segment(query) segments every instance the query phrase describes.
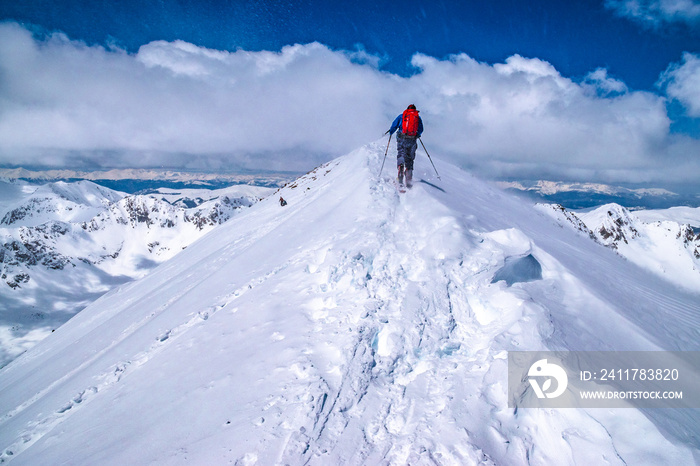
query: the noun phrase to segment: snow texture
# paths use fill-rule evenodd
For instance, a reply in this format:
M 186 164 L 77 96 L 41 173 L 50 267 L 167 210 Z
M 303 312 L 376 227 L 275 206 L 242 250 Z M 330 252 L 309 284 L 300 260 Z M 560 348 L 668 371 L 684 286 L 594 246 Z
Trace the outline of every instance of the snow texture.
M 508 350 L 699 350 L 700 305 L 696 294 L 685 291 L 630 262 L 573 229 L 560 228 L 550 216 L 434 157 L 444 179 L 432 181 L 427 160 L 418 154 L 416 177 L 428 180 L 399 195 L 389 179 L 377 179 L 385 147 L 380 141 L 322 166 L 279 191 L 289 204 L 280 208 L 276 193 L 215 229 L 140 280 L 125 284 L 105 295 L 0 372 L 0 460 L 17 464 L 351 464 L 569 465 L 578 464 L 694 464 L 700 446 L 698 414 L 693 410 L 508 409 L 506 400 Z M 491 282 L 508 258 L 530 256 L 540 263 L 542 279 L 523 283 Z

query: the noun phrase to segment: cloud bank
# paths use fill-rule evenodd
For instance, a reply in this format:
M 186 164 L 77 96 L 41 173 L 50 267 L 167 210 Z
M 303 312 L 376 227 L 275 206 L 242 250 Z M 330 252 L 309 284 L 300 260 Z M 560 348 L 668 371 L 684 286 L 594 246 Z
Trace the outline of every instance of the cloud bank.
M 376 59 L 363 52 L 334 51 L 319 43 L 288 46 L 277 52 L 217 51 L 180 41 L 147 43 L 135 54 L 75 42 L 60 34 L 38 39 L 16 23 L 0 24 L 0 164 L 87 167 L 165 167 L 227 170 L 250 169 L 303 170 L 381 137 L 395 116 L 410 103 L 417 104 L 426 125 L 423 139 L 434 157 L 448 159 L 487 176 L 617 182 L 700 181 L 697 140 L 669 133 L 670 121 L 666 111 L 666 97 L 648 92 L 633 92 L 603 69 L 594 70 L 579 83 L 563 76 L 549 63 L 516 55 L 499 64 L 480 63 L 462 53 L 442 60 L 416 53 L 411 62 L 418 72 L 406 78 L 378 70 Z M 698 75 L 695 56 L 687 55 L 682 63 L 666 71 L 667 93 L 687 106 L 690 115 L 700 112 L 700 102 L 693 93 Z
M 695 0 L 606 0 L 605 6 L 616 13 L 618 16 L 626 17 L 652 27 L 657 28 L 664 24 L 679 23 L 695 26 L 700 23 L 700 3 Z

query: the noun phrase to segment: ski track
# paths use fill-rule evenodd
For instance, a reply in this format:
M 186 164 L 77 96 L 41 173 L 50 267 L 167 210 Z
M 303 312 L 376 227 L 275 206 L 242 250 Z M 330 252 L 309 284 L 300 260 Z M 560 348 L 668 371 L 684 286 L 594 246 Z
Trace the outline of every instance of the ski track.
M 453 398 L 452 379 L 466 377 L 472 387 L 482 387 L 492 364 L 505 372 L 505 351 L 492 349 L 491 342 L 521 318 L 523 313 L 484 313 L 481 322 L 468 303 L 479 287 L 489 286 L 490 278 L 483 274 L 496 259 L 488 249 L 456 250 L 464 235 L 456 220 L 445 213 L 429 219 L 417 218 L 425 209 L 414 208 L 423 195 L 420 187 L 399 196 L 390 185 L 382 183 L 372 187 L 375 203 L 381 206 L 379 234 L 371 248 L 343 252 L 350 260 L 336 269 L 336 275 L 345 268 L 353 277 L 351 281 L 364 284 L 352 297 L 342 296 L 346 291 L 336 285 L 343 280 L 330 278 L 325 294 L 336 294 L 335 302 L 365 302 L 366 314 L 355 332 L 357 336 L 340 381 L 336 386 L 320 377 L 315 405 L 308 424 L 290 436 L 277 462 L 281 464 L 424 464 L 493 464 L 488 455 L 475 445 L 466 429 L 455 428 L 456 420 L 445 414 L 451 404 L 464 402 Z M 502 395 L 475 392 L 473 396 L 493 410 L 502 404 Z M 438 428 L 448 430 L 449 445 L 426 440 L 424 432 Z M 513 420 L 513 414 L 500 413 L 491 427 L 504 440 L 508 434 L 499 427 Z M 354 451 L 337 450 L 340 440 L 349 436 L 357 441 Z M 416 408 L 422 398 L 430 400 L 426 407 Z M 430 384 L 429 377 L 448 382 Z M 305 361 L 304 367 L 313 367 L 312 361 Z M 489 420 L 490 412 L 483 412 L 483 418 Z M 428 262 L 442 262 L 441 268 Z
M 593 463 L 626 464 L 605 425 L 587 413 L 565 414 L 543 409 L 540 413 L 507 409 L 506 390 L 501 381 L 507 379 L 507 349 L 547 350 L 545 344 L 554 332 L 553 321 L 544 303 L 536 303 L 524 287 L 505 287 L 504 283 L 491 284 L 492 272 L 512 251 L 522 247 L 518 242 L 524 235 L 516 230 L 490 232 L 466 231 L 447 209 L 430 199 L 420 185 L 401 195 L 389 184 L 380 182 L 371 186 L 378 234 L 374 241 L 343 252 L 345 261 L 335 265 L 323 292 L 334 303 L 364 303 L 366 313 L 353 330 L 354 342 L 344 353 L 350 355 L 344 364 L 340 381 L 327 380 L 316 373 L 311 359 L 299 363 L 309 369 L 304 376 L 318 378 L 307 420 L 298 430 L 290 434 L 276 462 L 282 464 L 551 464 L 565 457 L 571 465 L 583 458 Z M 351 282 L 362 286 L 349 290 L 336 275 L 349 274 Z M 553 304 L 563 306 L 555 282 L 551 284 Z M 493 243 L 494 233 L 513 242 Z M 559 429 L 562 434 L 556 439 L 548 437 Z M 540 430 L 538 425 L 551 425 L 551 430 Z M 420 216 L 433 211 L 429 219 Z M 464 251 L 466 238 L 470 248 Z

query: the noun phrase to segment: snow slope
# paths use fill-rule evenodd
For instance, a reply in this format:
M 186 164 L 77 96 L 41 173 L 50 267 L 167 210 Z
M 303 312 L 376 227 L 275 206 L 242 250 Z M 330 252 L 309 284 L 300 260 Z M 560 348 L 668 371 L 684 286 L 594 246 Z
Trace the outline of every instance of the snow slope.
M 690 292 L 700 293 L 700 228 L 700 209 L 686 208 L 681 207 L 661 210 L 643 210 L 631 212 L 618 204 L 607 204 L 591 210 L 571 212 L 559 205 L 541 204 L 538 209 L 553 216 L 560 224 L 572 227 L 598 242 L 615 250 L 622 256 L 639 266 L 647 269 L 670 282 L 683 287 Z
M 419 157 L 414 190 L 400 196 L 390 182 L 376 179 L 383 154 L 382 144 L 372 144 L 318 168 L 280 191 L 289 204 L 282 208 L 274 197 L 265 199 L 210 233 L 142 279 L 124 285 L 99 299 L 41 343 L 0 371 L 0 459 L 15 464 L 349 464 L 692 464 L 700 446 L 698 416 L 692 410 L 517 410 L 507 408 L 507 350 L 573 349 L 580 350 L 696 350 L 700 308 L 696 295 L 682 291 L 574 231 L 560 228 L 549 216 L 437 159 L 443 182 L 430 179 L 426 161 Z M 524 282 L 511 275 L 513 286 L 493 279 L 509 258 L 530 256 L 540 264 L 542 278 Z
M 602 206 L 590 212 L 578 214 L 603 244 L 609 245 L 618 250 L 620 254 L 637 264 L 650 270 L 659 275 L 692 291 L 700 294 L 700 232 L 695 232 L 690 224 L 683 224 L 672 220 L 642 221 L 639 215 L 649 217 L 644 211 L 630 212 L 623 207 L 614 204 Z
M 0 228 L 0 368 L 29 348 L 101 295 L 118 285 L 143 276 L 156 266 L 178 253 L 192 242 L 240 211 L 258 201 L 260 195 L 269 194 L 273 189 L 247 186 L 216 191 L 189 190 L 188 194 L 197 200 L 191 208 L 171 204 L 157 196 L 128 196 L 86 181 L 73 183 L 53 183 L 37 187 L 23 182 L 0 182 L 0 194 L 7 194 L 3 204 L 9 209 Z

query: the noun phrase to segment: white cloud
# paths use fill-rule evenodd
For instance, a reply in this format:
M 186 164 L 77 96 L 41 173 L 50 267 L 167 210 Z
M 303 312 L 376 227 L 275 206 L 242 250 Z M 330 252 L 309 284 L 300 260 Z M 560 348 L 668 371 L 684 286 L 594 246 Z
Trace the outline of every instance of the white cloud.
M 606 0 L 605 6 L 613 11 L 620 16 L 627 17 L 653 27 L 658 27 L 665 23 L 684 23 L 692 25 L 696 25 L 700 20 L 700 3 L 696 0 Z
M 661 77 L 660 85 L 665 86 L 667 95 L 672 98 L 676 99 L 684 105 L 690 117 L 700 117 L 700 57 L 690 53 L 684 53 L 682 64 L 672 64 Z
M 602 95 L 625 94 L 628 90 L 628 89 L 625 83 L 619 80 L 609 77 L 606 69 L 602 68 L 599 68 L 594 71 L 589 73 L 584 79 L 584 83 L 591 86 L 591 87 L 597 94 Z
M 630 92 L 622 82 L 609 77 L 605 70 L 595 70 L 581 84 L 563 76 L 548 62 L 514 55 L 501 64 L 483 64 L 463 54 L 441 60 L 421 54 L 412 57 L 418 73 L 406 79 L 377 69 L 378 62 L 363 52 L 334 51 L 318 43 L 288 46 L 277 52 L 217 51 L 182 42 L 151 42 L 134 54 L 85 45 L 58 35 L 39 41 L 19 25 L 0 24 L 0 165 L 43 165 L 160 166 L 232 169 L 238 167 L 303 170 L 379 138 L 408 103 L 416 103 L 427 127 L 423 138 L 433 156 L 446 158 L 489 175 L 507 175 L 609 181 L 671 180 L 680 173 L 700 175 L 699 163 L 686 156 L 688 147 L 697 147 L 697 140 L 670 137 L 664 97 L 646 92 Z
M 0 75 L 5 82 L 0 89 L 0 163 L 44 163 L 49 156 L 54 160 L 88 157 L 101 164 L 119 163 L 109 158 L 119 153 L 126 163 L 148 162 L 160 164 L 181 163 L 189 155 L 200 160 L 204 156 L 278 169 L 304 169 L 324 156 L 350 150 L 377 137 L 386 117 L 381 109 L 387 78 L 368 65 L 355 65 L 343 52 L 335 52 L 318 43 L 289 46 L 278 52 L 227 52 L 206 49 L 179 41 L 170 43 L 158 41 L 143 46 L 136 55 L 86 46 L 59 35 L 43 41 L 36 41 L 29 32 L 13 24 L 0 25 Z
M 666 114 L 665 101 L 662 97 L 646 92 L 630 92 L 609 98 L 590 93 L 588 84 L 579 84 L 562 76 L 549 64 L 540 60 L 513 57 L 503 65 L 490 65 L 479 63 L 463 54 L 446 61 L 418 55 L 413 63 L 420 66 L 421 73 L 409 79 L 407 85 L 424 98 L 424 119 L 429 122 L 426 138 L 437 139 L 443 148 L 454 154 L 464 154 L 471 163 L 480 167 L 489 166 L 503 174 L 530 176 L 550 172 L 555 176 L 619 177 L 626 171 L 631 175 L 627 181 L 641 180 L 641 167 L 660 166 L 665 155 L 670 122 Z

